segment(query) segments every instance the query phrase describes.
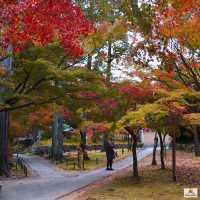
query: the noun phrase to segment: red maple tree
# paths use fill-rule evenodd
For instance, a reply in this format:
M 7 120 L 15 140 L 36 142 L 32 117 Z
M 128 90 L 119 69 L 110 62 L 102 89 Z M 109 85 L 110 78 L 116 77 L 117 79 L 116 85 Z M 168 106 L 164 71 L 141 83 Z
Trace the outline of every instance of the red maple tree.
M 86 35 L 94 31 L 94 27 L 90 24 L 86 18 L 82 13 L 79 7 L 74 4 L 71 0 L 56 0 L 58 1 L 48 0 L 45 1 L 41 0 L 26 0 L 24 1 L 0 1 L 1 8 L 0 9 L 0 29 L 2 32 L 0 39 L 0 47 L 6 47 L 9 43 L 14 47 L 15 51 L 21 50 L 29 42 L 30 42 L 36 45 L 44 45 L 50 43 L 55 40 L 59 40 L 63 46 L 67 55 L 78 57 L 83 54 L 83 50 L 81 47 L 81 41 L 80 39 L 82 35 Z
M 15 52 L 24 50 L 28 44 L 44 46 L 55 41 L 60 43 L 65 49 L 66 56 L 79 57 L 83 54 L 83 50 L 81 46 L 81 41 L 82 37 L 87 35 L 94 31 L 94 28 L 82 13 L 79 7 L 74 4 L 72 0 L 25 0 L 21 1 L 13 0 L 0 0 L 0 61 L 2 61 L 9 56 L 6 51 L 7 47 L 11 45 Z M 6 107 L 0 111 L 0 120 L 3 125 L 0 136 L 0 174 L 3 173 L 9 177 L 8 152 L 8 130 L 9 126 L 7 122 L 8 120 L 8 112 Z M 18 100 L 10 102 L 11 101 L 5 103 L 12 107 Z M 25 103 L 26 104 L 17 108 L 33 105 L 33 103 Z M 1 74 L 4 73 L 1 69 Z

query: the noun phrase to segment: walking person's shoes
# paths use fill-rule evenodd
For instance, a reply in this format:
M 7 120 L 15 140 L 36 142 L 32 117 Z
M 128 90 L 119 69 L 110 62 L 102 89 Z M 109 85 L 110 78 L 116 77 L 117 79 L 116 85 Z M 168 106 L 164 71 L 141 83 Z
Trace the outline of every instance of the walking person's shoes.
M 106 170 L 113 171 L 115 169 L 111 168 L 106 168 Z

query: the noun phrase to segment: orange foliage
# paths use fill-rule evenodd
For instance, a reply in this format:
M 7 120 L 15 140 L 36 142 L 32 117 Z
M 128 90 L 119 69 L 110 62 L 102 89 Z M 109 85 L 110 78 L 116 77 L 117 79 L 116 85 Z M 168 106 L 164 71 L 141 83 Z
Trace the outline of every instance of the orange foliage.
M 10 137 L 19 137 L 23 135 L 24 133 L 25 135 L 25 126 L 24 126 L 19 122 L 18 122 L 15 120 L 11 120 L 10 124 L 10 128 L 9 133 L 10 133 Z
M 197 0 L 175 0 L 171 1 L 171 3 L 164 7 L 159 5 L 158 9 L 158 13 L 159 13 L 157 16 L 156 23 L 159 24 L 160 30 L 161 35 L 163 35 L 170 38 L 173 37 L 178 39 L 182 44 L 187 45 L 189 45 L 188 44 L 194 48 L 198 45 L 199 47 L 200 43 L 199 33 L 200 29 L 200 2 Z
M 49 129 L 53 122 L 53 110 L 51 106 L 46 107 L 42 108 L 41 108 L 38 110 L 34 112 L 29 115 L 29 123 L 34 127 L 43 127 L 45 129 L 49 130 Z
M 6 69 L 0 66 L 0 77 L 5 75 L 6 70 L 5 72 L 5 70 Z

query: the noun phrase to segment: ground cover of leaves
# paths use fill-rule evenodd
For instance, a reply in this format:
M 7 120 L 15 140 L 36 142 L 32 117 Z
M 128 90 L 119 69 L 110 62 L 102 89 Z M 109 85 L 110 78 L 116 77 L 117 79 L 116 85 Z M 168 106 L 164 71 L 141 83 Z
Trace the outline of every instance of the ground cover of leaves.
M 95 183 L 62 198 L 62 200 L 184 200 L 183 191 L 184 188 L 193 187 L 200 187 L 200 158 L 195 157 L 193 153 L 189 153 L 181 151 L 177 152 L 177 182 L 175 183 L 172 182 L 171 173 L 171 153 L 172 152 L 168 151 L 166 157 L 166 170 L 161 170 L 158 162 L 158 166 L 151 166 L 151 156 L 150 156 L 139 162 L 140 180 L 138 181 L 133 178 L 131 168 L 129 168 L 113 175 L 101 181 Z M 159 153 L 158 151 L 157 159 L 159 160 Z

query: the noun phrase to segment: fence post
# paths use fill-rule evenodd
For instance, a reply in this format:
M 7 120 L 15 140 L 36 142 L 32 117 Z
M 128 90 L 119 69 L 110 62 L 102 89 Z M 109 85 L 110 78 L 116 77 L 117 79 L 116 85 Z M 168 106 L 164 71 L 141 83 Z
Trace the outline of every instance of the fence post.
M 77 157 L 78 167 L 81 168 L 81 164 L 80 159 L 81 153 L 79 148 L 77 155 Z
M 23 167 L 21 159 L 19 159 L 19 163 L 22 170 L 23 168 Z
M 85 158 L 84 160 L 84 154 L 83 154 L 82 167 L 83 171 L 85 167 L 84 165 L 85 163 L 84 162 Z
M 23 170 L 26 177 L 26 169 L 25 165 L 23 165 Z
M 26 178 L 28 175 L 28 171 L 26 166 L 25 170 L 26 168 L 25 173 Z
M 73 162 L 74 170 L 76 167 L 76 166 L 75 162 Z
M 16 163 L 15 167 L 17 171 L 18 167 L 17 164 L 18 166 L 17 161 L 16 159 Z
M 68 158 L 66 156 L 66 168 L 68 165 Z

